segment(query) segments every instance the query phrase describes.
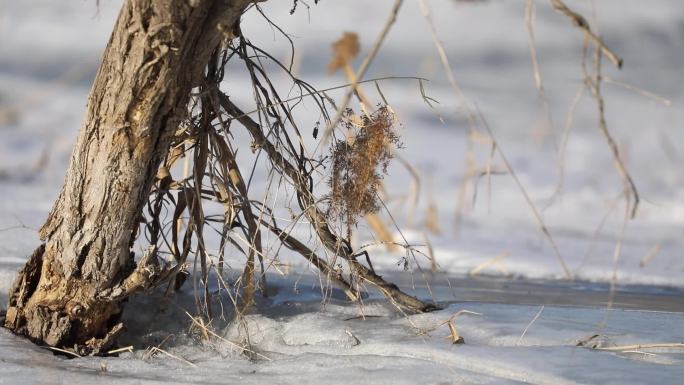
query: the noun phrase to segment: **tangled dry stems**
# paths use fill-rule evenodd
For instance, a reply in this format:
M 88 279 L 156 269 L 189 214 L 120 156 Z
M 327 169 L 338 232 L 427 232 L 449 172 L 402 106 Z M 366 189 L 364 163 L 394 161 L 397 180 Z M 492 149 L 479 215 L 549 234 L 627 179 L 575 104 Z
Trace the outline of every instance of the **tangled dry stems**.
M 230 298 L 238 317 L 251 309 L 258 291 L 267 296 L 266 272 L 276 263 L 278 249 L 266 234 L 272 233 L 280 244 L 298 253 L 319 270 L 327 282 L 339 285 L 351 300 L 359 300 L 366 284 L 374 285 L 398 307 L 406 311 L 426 311 L 435 308 L 404 293 L 357 260 L 347 238 L 336 234 L 337 224 L 327 215 L 323 203 L 328 202 L 341 213 L 348 226 L 365 213 L 377 209 L 377 187 L 391 157 L 392 148 L 400 141 L 393 130 L 395 119 L 389 108 L 382 107 L 370 116 L 362 118 L 363 126 L 352 143 L 337 142 L 332 158 L 309 155 L 302 133 L 292 112 L 306 96 L 315 102 L 323 123 L 329 124 L 328 110 L 335 108 L 328 96 L 291 75 L 291 70 L 241 36 L 215 55 L 207 69 L 205 80 L 193 96 L 188 119 L 177 129 L 168 153 L 156 176 L 156 182 L 151 192 L 140 231 L 149 246 L 146 260 L 155 261 L 152 277 L 153 285 L 168 285 L 166 290 L 179 289 L 190 276 L 196 299 L 197 313 L 209 320 L 216 316 L 211 299 L 220 296 Z M 255 110 L 247 114 L 221 89 L 226 67 L 239 65 L 252 82 Z M 268 70 L 274 65 L 288 75 L 301 97 L 294 100 L 281 98 Z M 326 162 L 332 162 L 334 186 L 331 200 L 317 198 L 313 191 L 314 181 L 327 178 L 323 168 Z M 324 249 L 323 253 L 297 239 L 293 233 L 305 218 Z M 283 223 L 282 204 L 276 198 L 284 191 L 295 198 L 296 208 L 286 204 L 293 220 Z M 257 188 L 252 185 L 257 168 L 267 177 L 267 183 Z M 251 137 L 251 143 L 239 142 L 236 135 L 240 129 Z M 216 272 L 218 288 L 210 283 L 210 272 Z M 242 272 L 236 275 L 232 265 L 242 266 Z M 218 249 L 211 243 L 217 236 L 219 241 Z M 247 143 L 252 153 L 244 150 Z M 317 122 L 313 134 L 316 139 Z

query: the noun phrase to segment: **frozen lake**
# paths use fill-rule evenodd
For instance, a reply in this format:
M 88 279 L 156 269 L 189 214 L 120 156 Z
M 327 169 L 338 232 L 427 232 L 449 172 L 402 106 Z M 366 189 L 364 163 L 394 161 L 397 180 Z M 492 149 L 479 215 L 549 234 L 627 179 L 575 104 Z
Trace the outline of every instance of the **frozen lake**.
M 193 306 L 191 295 L 180 294 L 166 301 L 158 297 L 136 298 L 129 305 L 128 324 L 131 331 L 122 340 L 140 349 L 117 357 L 65 359 L 0 329 L 0 384 L 134 384 L 187 383 L 206 384 L 275 382 L 279 384 L 356 383 L 438 384 L 455 383 L 498 384 L 504 383 L 571 384 L 678 383 L 684 372 L 681 348 L 671 344 L 680 339 L 684 313 L 617 309 L 609 311 L 593 307 L 486 303 L 477 301 L 454 303 L 440 311 L 407 317 L 400 316 L 382 300 L 368 297 L 362 306 L 346 304 L 335 292 L 323 307 L 320 298 L 320 290 L 312 279 L 303 278 L 294 290 L 291 280 L 271 280 L 277 294 L 260 303 L 255 314 L 246 316 L 241 324 L 224 326 L 217 318 L 218 337 L 203 341 L 197 330 L 189 332 L 180 309 Z M 550 285 L 487 283 L 481 280 L 479 286 L 453 289 L 468 299 L 485 298 L 495 293 L 516 302 L 553 300 L 555 294 L 571 295 L 573 290 Z M 251 361 L 229 341 L 238 341 L 241 327 L 249 330 Z M 466 343 L 454 345 L 450 338 L 449 321 Z M 530 298 L 517 291 L 535 287 Z M 152 354 L 145 347 L 156 346 L 165 351 Z M 544 286 L 551 291 L 541 295 L 533 293 Z M 586 292 L 578 291 L 581 301 L 586 301 Z M 662 300 L 659 294 L 652 299 Z

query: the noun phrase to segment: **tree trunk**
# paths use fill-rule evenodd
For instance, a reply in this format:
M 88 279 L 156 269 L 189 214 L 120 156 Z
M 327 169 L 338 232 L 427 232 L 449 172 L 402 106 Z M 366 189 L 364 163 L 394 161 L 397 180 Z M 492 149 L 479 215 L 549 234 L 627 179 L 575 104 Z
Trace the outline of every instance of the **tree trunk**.
M 199 85 L 210 57 L 222 42 L 231 37 L 242 13 L 251 0 L 126 0 L 120 13 L 90 94 L 86 115 L 81 128 L 62 190 L 39 234 L 43 243 L 32 255 L 18 277 L 11 292 L 5 323 L 6 327 L 39 343 L 71 349 L 80 354 L 97 354 L 107 350 L 123 327 L 119 321 L 125 299 L 130 293 L 148 286 L 157 266 L 153 250 L 136 267 L 130 250 L 142 211 L 159 166 L 167 152 L 171 137 L 187 113 L 187 106 L 191 89 Z

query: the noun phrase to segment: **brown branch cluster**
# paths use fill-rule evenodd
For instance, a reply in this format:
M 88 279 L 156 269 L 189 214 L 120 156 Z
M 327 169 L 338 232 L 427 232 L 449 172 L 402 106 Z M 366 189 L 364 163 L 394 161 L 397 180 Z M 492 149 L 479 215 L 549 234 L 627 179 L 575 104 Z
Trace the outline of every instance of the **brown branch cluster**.
M 242 37 L 214 55 L 206 76 L 190 106 L 192 114 L 177 130 L 150 197 L 141 230 L 155 254 L 170 255 L 165 266 L 154 270 L 154 274 L 140 275 L 159 278 L 153 285 L 169 282 L 169 288 L 180 288 L 192 267 L 195 289 L 200 289 L 197 299 L 197 311 L 211 319 L 213 315 L 211 307 L 213 293 L 208 290 L 211 274 L 217 276 L 221 292 L 229 294 L 238 314 L 248 311 L 258 291 L 267 296 L 266 271 L 279 263 L 264 242 L 262 230 L 273 233 L 283 246 L 296 252 L 317 268 L 328 280 L 341 288 L 350 300 L 360 300 L 364 284 L 371 283 L 401 309 L 409 311 L 426 311 L 435 308 L 404 293 L 357 260 L 349 243 L 334 232 L 330 217 L 319 205 L 321 201 L 313 192 L 314 174 L 323 175 L 320 171 L 327 159 L 314 159 L 307 155 L 299 127 L 293 116 L 293 106 L 280 98 L 262 62 L 252 59 L 260 55 L 274 61 L 289 75 L 288 69 Z M 331 158 L 332 204 L 345 221 L 355 221 L 359 216 L 377 209 L 377 189 L 399 139 L 394 130 L 396 120 L 390 109 L 384 107 L 361 119 L 360 129 L 350 140 L 336 143 Z M 283 225 L 274 213 L 280 208 L 267 204 L 267 199 L 250 189 L 252 169 L 265 166 L 257 160 L 265 158 L 268 162 L 265 171 L 270 180 L 263 193 L 268 197 L 277 194 L 276 188 L 287 184 L 294 188 L 300 212 L 295 218 L 306 218 L 325 249 L 324 255 L 294 237 L 290 223 Z M 224 75 L 223 69 L 230 59 L 240 59 L 252 81 L 256 107 L 253 118 L 236 105 L 219 87 Z M 253 163 L 248 171 L 237 156 L 237 149 L 244 146 L 232 137 L 241 125 L 250 134 Z M 302 94 L 311 95 L 316 102 L 323 117 L 327 121 L 327 99 L 301 80 L 291 77 Z M 245 257 L 236 264 L 244 265 L 242 273 L 231 280 L 224 270 L 229 263 L 228 254 L 235 260 L 235 253 L 226 250 L 235 250 Z M 209 231 L 218 233 L 220 241 L 218 252 L 208 247 L 207 236 Z M 207 208 L 216 203 L 222 207 L 222 214 Z M 347 264 L 346 268 L 338 262 L 338 257 Z

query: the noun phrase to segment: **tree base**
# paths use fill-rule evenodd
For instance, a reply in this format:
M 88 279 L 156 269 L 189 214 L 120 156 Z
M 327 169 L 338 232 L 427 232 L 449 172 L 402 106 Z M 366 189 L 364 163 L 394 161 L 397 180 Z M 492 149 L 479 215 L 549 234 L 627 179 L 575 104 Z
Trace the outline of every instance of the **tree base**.
M 79 355 L 90 355 L 105 354 L 114 343 L 117 337 L 123 330 L 123 325 L 120 321 L 123 300 L 104 300 L 96 294 L 101 291 L 91 283 L 74 276 L 65 278 L 55 269 L 51 268 L 51 256 L 44 244 L 36 249 L 20 272 L 11 289 L 8 308 L 5 315 L 4 326 L 15 333 L 24 336 L 39 344 L 66 350 Z

